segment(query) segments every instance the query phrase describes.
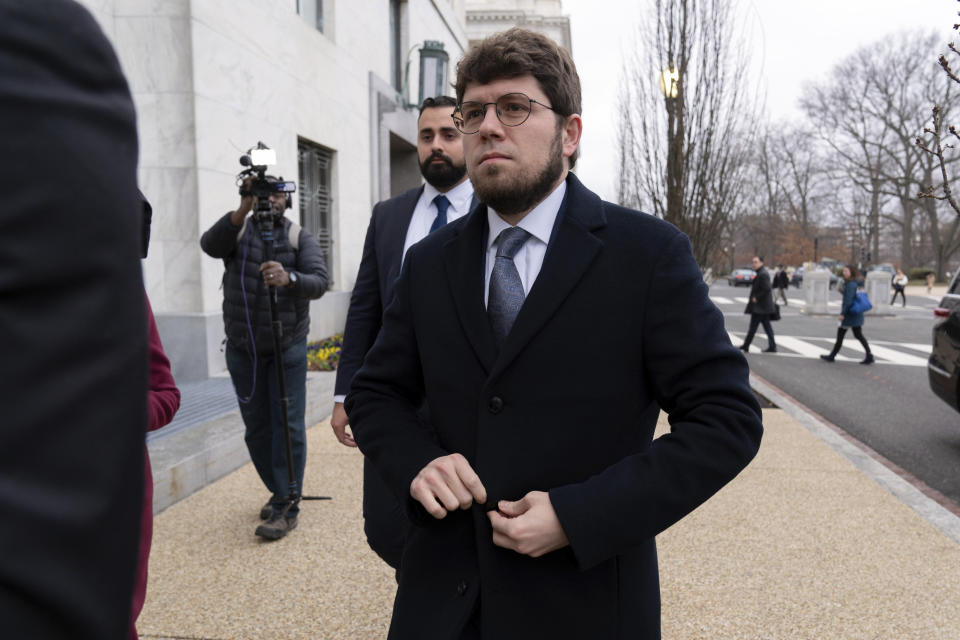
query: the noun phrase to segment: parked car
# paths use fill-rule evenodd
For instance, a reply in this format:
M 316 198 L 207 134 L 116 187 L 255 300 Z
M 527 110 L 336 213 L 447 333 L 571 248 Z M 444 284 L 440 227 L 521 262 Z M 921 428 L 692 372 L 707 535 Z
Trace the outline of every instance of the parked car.
M 802 285 L 803 277 L 805 268 L 802 266 L 796 268 L 791 276 L 790 283 L 799 289 Z
M 739 285 L 751 286 L 755 276 L 755 271 L 751 268 L 736 268 L 728 277 L 728 284 L 731 286 L 741 286 Z
M 792 277 L 790 282 L 798 288 L 802 287 L 805 268 L 801 266 L 797 268 Z M 829 288 L 833 289 L 837 287 L 840 278 L 832 271 L 830 271 L 829 284 Z M 818 267 L 815 271 L 826 271 L 827 269 L 823 267 Z
M 928 361 L 928 379 L 931 390 L 954 409 L 960 411 L 960 390 L 958 386 L 960 382 L 960 280 L 956 274 L 953 278 L 946 293 L 934 311 L 935 323 L 932 332 L 932 352 Z
M 880 271 L 885 272 L 890 276 L 891 282 L 896 273 L 896 268 L 892 264 L 888 263 L 882 263 L 871 266 L 867 271 Z

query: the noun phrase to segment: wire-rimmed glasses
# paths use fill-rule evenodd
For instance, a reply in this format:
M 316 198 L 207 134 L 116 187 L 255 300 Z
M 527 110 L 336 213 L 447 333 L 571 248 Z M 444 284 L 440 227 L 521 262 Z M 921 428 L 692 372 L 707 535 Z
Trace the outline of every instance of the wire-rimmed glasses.
M 513 127 L 523 124 L 529 117 L 534 103 L 551 110 L 553 108 L 530 98 L 524 93 L 508 93 L 498 98 L 496 102 L 484 103 L 472 101 L 460 103 L 452 114 L 456 128 L 463 134 L 474 134 L 478 132 L 485 118 L 488 106 L 494 105 L 497 117 L 503 125 Z

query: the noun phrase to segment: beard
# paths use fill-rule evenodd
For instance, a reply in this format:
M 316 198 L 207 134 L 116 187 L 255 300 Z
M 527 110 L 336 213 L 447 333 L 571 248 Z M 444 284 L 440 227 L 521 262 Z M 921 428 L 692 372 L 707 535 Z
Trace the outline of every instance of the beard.
M 529 211 L 552 191 L 564 170 L 561 136 L 559 130 L 551 143 L 546 165 L 536 175 L 529 168 L 508 175 L 503 168 L 497 166 L 481 167 L 471 178 L 478 200 L 489 206 L 500 215 L 511 216 Z
M 427 182 L 439 190 L 445 190 L 455 185 L 463 178 L 466 173 L 466 164 L 456 165 L 451 158 L 441 153 L 433 153 L 425 161 L 420 164 L 421 173 Z M 432 161 L 438 158 L 442 160 L 442 164 L 436 164 Z

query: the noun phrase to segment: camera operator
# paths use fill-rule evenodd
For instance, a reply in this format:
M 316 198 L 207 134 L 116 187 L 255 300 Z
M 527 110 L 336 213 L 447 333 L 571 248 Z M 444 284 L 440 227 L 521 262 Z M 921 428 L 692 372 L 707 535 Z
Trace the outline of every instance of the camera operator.
M 277 312 L 282 325 L 282 362 L 289 401 L 288 412 L 297 494 L 301 495 L 306 455 L 305 423 L 306 339 L 309 328 L 309 300 L 321 297 L 327 288 L 328 278 L 322 250 L 313 234 L 299 227 L 283 216 L 284 209 L 290 206 L 287 193 L 270 192 L 270 212 L 255 212 L 257 198 L 250 193 L 257 178 L 249 176 L 242 182 L 240 206 L 218 220 L 201 238 L 201 247 L 210 256 L 223 259 L 225 264 L 223 313 L 226 337 L 226 361 L 237 395 L 246 430 L 245 441 L 257 472 L 272 496 L 260 511 L 260 518 L 267 521 L 256 528 L 255 534 L 269 540 L 281 539 L 297 525 L 298 505 L 294 504 L 284 516 L 282 512 L 289 494 L 284 425 L 280 406 L 281 398 L 274 362 L 275 358 L 269 301 L 270 287 L 277 291 Z M 266 249 L 260 228 L 273 224 L 275 241 L 274 260 L 265 261 Z M 275 186 L 282 180 L 268 175 L 263 179 Z

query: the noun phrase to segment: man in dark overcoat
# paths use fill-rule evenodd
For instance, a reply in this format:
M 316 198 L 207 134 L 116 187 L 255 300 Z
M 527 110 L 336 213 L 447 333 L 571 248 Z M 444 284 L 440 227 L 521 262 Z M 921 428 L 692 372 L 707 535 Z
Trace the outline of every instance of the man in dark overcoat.
M 747 335 L 740 349 L 747 352 L 759 325 L 763 324 L 768 340 L 768 347 L 763 351 L 774 354 L 777 350 L 771 320 L 775 313 L 776 309 L 772 294 L 771 279 L 767 270 L 762 256 L 754 256 L 751 261 L 756 274 L 751 286 L 750 296 L 744 313 L 751 316 Z
M 440 229 L 409 250 L 379 334 L 345 401 L 356 441 L 401 500 L 415 525 L 405 545 L 389 638 L 397 639 L 660 638 L 660 607 L 655 536 L 701 504 L 733 478 L 756 454 L 762 431 L 760 410 L 749 386 L 746 360 L 729 342 L 721 313 L 710 301 L 686 236 L 660 219 L 602 201 L 571 174 L 582 129 L 579 80 L 570 54 L 545 36 L 514 28 L 476 44 L 458 64 L 455 121 L 462 134 L 468 173 L 482 204 L 465 218 Z M 652 440 L 660 409 L 668 414 L 672 432 Z M 425 400 L 435 433 L 425 432 L 416 415 Z

